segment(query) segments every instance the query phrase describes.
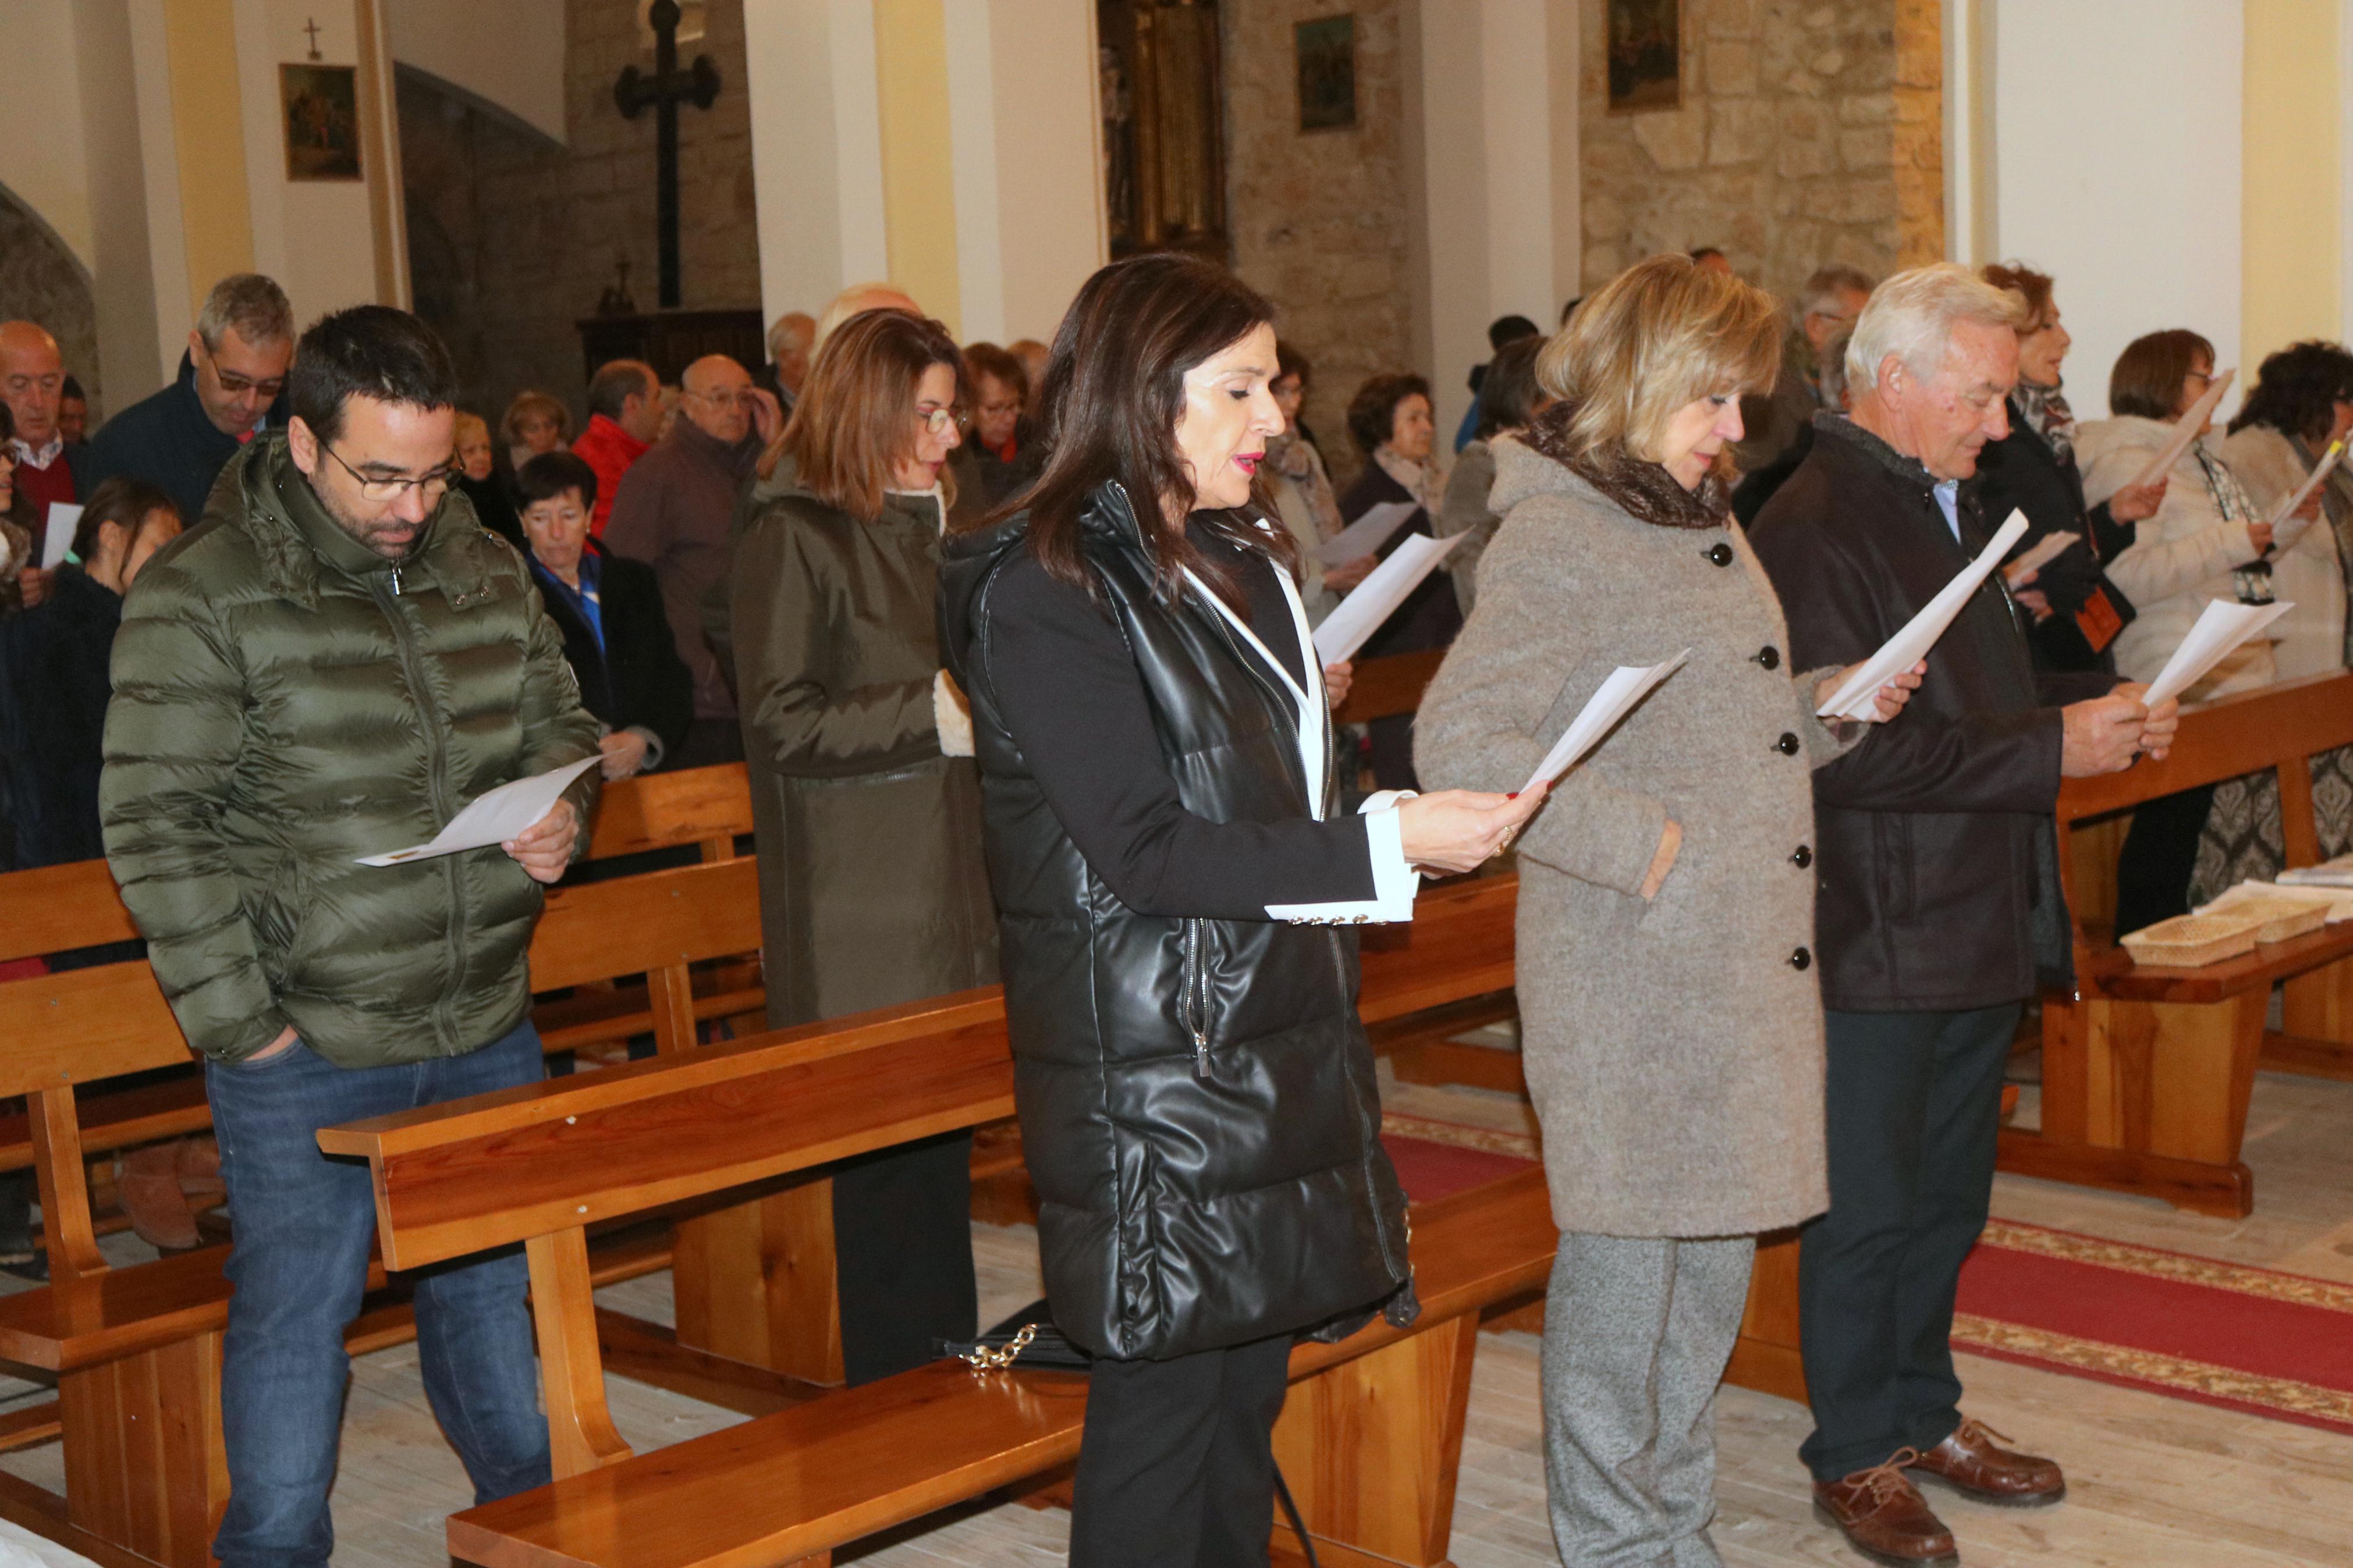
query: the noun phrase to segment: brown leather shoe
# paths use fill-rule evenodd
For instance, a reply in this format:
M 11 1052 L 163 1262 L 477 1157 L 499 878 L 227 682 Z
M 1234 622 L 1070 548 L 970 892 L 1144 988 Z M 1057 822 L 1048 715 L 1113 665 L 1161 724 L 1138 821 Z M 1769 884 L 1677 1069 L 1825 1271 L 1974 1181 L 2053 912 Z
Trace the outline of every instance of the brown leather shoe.
M 1852 1473 L 1836 1481 L 1814 1483 L 1816 1515 L 1840 1528 L 1852 1548 L 1871 1560 L 1898 1568 L 1953 1568 L 1960 1563 L 1953 1536 L 1932 1511 L 1905 1470 L 1920 1458 L 1918 1451 L 1905 1447 L 1878 1467 Z
M 2000 1446 L 2009 1438 L 1976 1420 L 1965 1417 L 1957 1429 L 1936 1447 L 1918 1456 L 1911 1468 L 1981 1500 L 2010 1507 L 2035 1507 L 2055 1503 L 2065 1496 L 2065 1482 L 2060 1467 L 2049 1458 L 2022 1454 Z
M 178 1150 L 175 1143 L 148 1144 L 122 1152 L 118 1157 L 117 1187 L 119 1201 L 137 1235 L 166 1254 L 187 1250 L 202 1244 L 177 1176 Z

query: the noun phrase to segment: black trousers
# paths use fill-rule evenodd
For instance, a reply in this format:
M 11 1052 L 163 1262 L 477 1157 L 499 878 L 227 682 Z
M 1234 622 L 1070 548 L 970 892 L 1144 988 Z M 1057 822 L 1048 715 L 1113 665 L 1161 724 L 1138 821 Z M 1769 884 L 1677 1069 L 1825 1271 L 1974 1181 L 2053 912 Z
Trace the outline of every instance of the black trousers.
M 1284 1400 L 1291 1338 L 1287 1336 L 1162 1361 L 1096 1361 L 1092 1371 L 1084 1428 L 1074 1488 L 1069 1568 L 1265 1568 L 1272 1520 L 1274 1475 L 1270 1436 Z
M 673 756 L 666 761 L 666 772 L 744 761 L 745 753 L 741 724 L 737 719 L 709 719 L 698 717 L 691 721 L 685 740 Z
M 970 1135 L 967 1131 L 945 1134 L 848 1161 L 834 1168 L 832 1191 L 837 1279 L 846 1380 L 854 1386 L 935 1360 L 940 1340 L 969 1342 L 976 1333 L 977 1302 L 970 1226 Z
M 2117 858 L 2115 935 L 2120 937 L 2189 910 L 2189 886 L 2216 788 L 2206 784 L 2138 805 Z
M 1958 1012 L 1826 1014 L 1829 1211 L 1801 1234 L 1800 1339 L 1815 1429 L 1799 1454 L 1817 1479 L 1831 1480 L 1882 1463 L 1901 1447 L 1932 1448 L 1958 1427 L 1960 1388 L 1949 1345 L 1957 1276 L 1989 1217 L 2004 1066 L 2023 1004 Z

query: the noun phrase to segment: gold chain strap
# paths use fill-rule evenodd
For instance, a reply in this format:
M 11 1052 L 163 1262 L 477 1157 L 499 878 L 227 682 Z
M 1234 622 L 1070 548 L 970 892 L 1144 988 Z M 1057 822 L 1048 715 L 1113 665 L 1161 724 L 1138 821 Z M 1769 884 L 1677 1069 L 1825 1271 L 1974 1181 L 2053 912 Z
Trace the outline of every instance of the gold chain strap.
M 974 1367 L 982 1370 L 1003 1370 L 1012 1365 L 1020 1354 L 1033 1341 L 1037 1332 L 1037 1323 L 1025 1324 L 1003 1349 L 993 1349 L 985 1345 L 976 1345 L 972 1352 L 962 1358 Z

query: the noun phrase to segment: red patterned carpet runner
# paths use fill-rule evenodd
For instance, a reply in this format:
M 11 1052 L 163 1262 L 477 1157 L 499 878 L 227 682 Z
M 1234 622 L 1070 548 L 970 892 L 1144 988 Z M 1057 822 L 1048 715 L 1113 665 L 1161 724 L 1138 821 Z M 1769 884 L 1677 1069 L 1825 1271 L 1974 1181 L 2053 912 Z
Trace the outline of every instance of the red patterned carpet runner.
M 1957 1348 L 2080 1376 L 2353 1435 L 2353 1287 L 1996 1219 L 1963 1270 L 1953 1337 Z

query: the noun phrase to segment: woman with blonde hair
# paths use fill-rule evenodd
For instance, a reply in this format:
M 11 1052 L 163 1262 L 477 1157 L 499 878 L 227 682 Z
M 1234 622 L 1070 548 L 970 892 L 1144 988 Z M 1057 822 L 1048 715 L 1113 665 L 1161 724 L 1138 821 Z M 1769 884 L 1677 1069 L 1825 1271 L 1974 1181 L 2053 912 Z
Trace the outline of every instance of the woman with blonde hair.
M 946 506 L 941 471 L 961 438 L 960 353 L 940 323 L 891 309 L 853 314 L 824 339 L 789 421 L 760 464 L 764 483 L 734 552 L 732 618 L 739 702 L 758 845 L 769 1025 L 797 1025 L 988 984 L 997 979 L 995 916 L 980 848 L 980 800 L 968 717 L 941 667 L 934 614 Z M 977 1312 L 969 1228 L 969 1133 L 954 1133 L 862 1157 L 837 1169 L 832 1184 L 841 1334 L 847 1379 L 860 1384 L 933 1359 L 937 1341 L 971 1339 Z
M 1552 399 L 1521 440 L 1498 444 L 1492 505 L 1504 518 L 1480 572 L 1479 607 L 1421 703 L 1416 771 L 1435 788 L 1516 790 L 1614 667 L 1689 659 L 1556 788 L 1520 837 L 1519 982 L 1524 1060 L 1561 1239 L 1546 1304 L 1543 1369 L 1548 1488 L 1556 1541 L 1567 1563 L 1712 1564 L 1713 1396 L 1739 1330 L 1757 1234 L 1799 1223 L 1826 1208 L 1822 1014 L 1812 964 L 1812 771 L 1857 743 L 1864 727 L 1817 720 L 1813 711 L 1842 670 L 1790 668 L 1782 608 L 1729 510 L 1729 445 L 1743 436 L 1739 397 L 1773 384 L 1782 337 L 1776 300 L 1745 282 L 1671 254 L 1641 262 L 1591 297 L 1538 357 L 1536 379 Z M 1917 672 L 1879 692 L 1878 716 L 1894 717 Z
M 564 403 L 545 392 L 526 388 L 512 400 L 501 420 L 501 433 L 507 445 L 511 470 L 517 470 L 533 457 L 568 447 L 572 433 L 571 411 Z

